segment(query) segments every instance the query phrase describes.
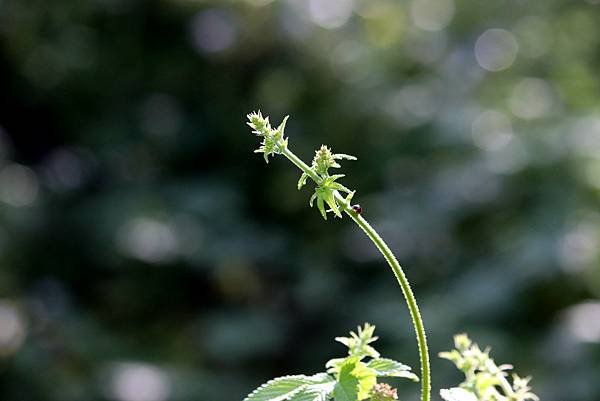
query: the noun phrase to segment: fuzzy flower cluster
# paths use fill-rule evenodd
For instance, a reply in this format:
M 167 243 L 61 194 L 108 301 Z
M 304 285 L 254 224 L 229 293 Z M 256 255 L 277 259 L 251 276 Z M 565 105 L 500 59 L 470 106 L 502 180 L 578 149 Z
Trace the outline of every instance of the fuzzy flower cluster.
M 341 166 L 334 160 L 343 159 L 356 160 L 353 156 L 341 154 L 332 154 L 329 148 L 324 145 L 316 152 L 311 168 L 320 178 L 314 192 L 309 201 L 310 206 L 313 207 L 313 203 L 316 198 L 317 206 L 325 220 L 327 220 L 327 212 L 333 212 L 336 217 L 342 217 L 340 208 L 348 208 L 355 192 L 336 181 L 346 175 L 340 174 L 329 175 L 328 168 L 338 168 Z M 299 180 L 299 188 L 301 188 L 306 179 L 304 173 Z M 345 193 L 347 197 L 341 201 L 340 193 Z M 326 204 L 330 209 L 325 209 Z
M 331 149 L 324 145 L 322 145 L 319 150 L 315 151 L 315 156 L 312 162 L 311 168 L 320 176 L 325 177 L 329 175 L 328 169 L 333 168 L 338 168 L 342 167 L 335 161 L 344 159 L 349 160 L 357 160 L 356 157 L 350 155 L 344 154 L 332 154 Z
M 253 112 L 247 115 L 249 121 L 247 123 L 253 130 L 256 135 L 263 138 L 259 149 L 255 150 L 255 153 L 263 153 L 264 159 L 268 164 L 268 155 L 281 154 L 287 147 L 288 139 L 283 137 L 286 123 L 289 116 L 286 116 L 280 125 L 275 130 L 271 126 L 268 117 L 263 117 L 260 111 L 256 112 Z
M 318 176 L 317 186 L 309 202 L 311 208 L 316 198 L 317 206 L 325 220 L 327 220 L 327 212 L 333 212 L 336 217 L 342 217 L 340 208 L 348 208 L 355 192 L 336 181 L 346 175 L 340 174 L 329 175 L 329 168 L 339 168 L 341 167 L 336 160 L 357 160 L 354 156 L 343 154 L 333 154 L 328 146 L 322 145 L 315 153 L 310 169 Z M 306 182 L 309 175 L 305 172 L 301 176 L 298 182 L 298 189 L 301 189 Z M 339 195 L 340 191 L 346 194 L 346 197 L 342 202 Z M 330 209 L 325 209 L 326 204 Z
M 441 391 L 442 398 L 449 401 L 523 401 L 530 400 L 537 401 L 538 397 L 532 393 L 529 384 L 530 378 L 522 378 L 515 374 L 512 375 L 512 383 L 509 383 L 507 371 L 512 369 L 512 365 L 497 365 L 489 355 L 490 349 L 481 350 L 478 345 L 472 342 L 465 333 L 454 336 L 455 349 L 449 352 L 443 352 L 438 355 L 453 362 L 465 375 L 465 381 L 456 388 Z
M 397 389 L 393 388 L 388 384 L 384 383 L 377 383 L 373 388 L 371 397 L 371 401 L 393 401 L 398 400 Z

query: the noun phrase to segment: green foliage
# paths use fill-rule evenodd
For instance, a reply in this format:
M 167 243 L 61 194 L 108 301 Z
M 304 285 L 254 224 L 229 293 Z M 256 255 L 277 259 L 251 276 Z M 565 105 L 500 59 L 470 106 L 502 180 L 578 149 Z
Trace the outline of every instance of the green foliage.
M 376 372 L 354 357 L 351 357 L 344 360 L 339 367 L 339 372 L 337 375 L 337 382 L 334 391 L 334 399 L 337 401 L 356 401 L 363 400 L 368 398 L 371 390 L 376 383 Z
M 395 390 L 388 386 L 378 386 L 377 377 L 399 377 L 418 381 L 417 376 L 410 372 L 410 367 L 394 360 L 379 357 L 379 354 L 370 344 L 378 339 L 374 335 L 375 326 L 365 323 L 364 327 L 358 327 L 357 332 L 350 332 L 350 337 L 337 337 L 336 341 L 348 346 L 348 356 L 344 358 L 336 358 L 327 362 L 327 373 L 321 373 L 311 376 L 298 375 L 281 377 L 267 382 L 252 392 L 244 401 L 323 401 L 332 399 L 336 401 L 359 401 L 364 400 L 383 401 L 383 394 L 395 394 Z M 370 358 L 365 363 L 365 358 Z
M 367 366 L 375 370 L 378 377 L 401 377 L 409 379 L 415 381 L 419 380 L 417 376 L 410 371 L 410 367 L 399 362 L 390 359 L 384 358 L 378 358 L 370 361 Z
M 282 401 L 286 400 L 295 401 L 310 401 L 326 400 L 333 390 L 335 382 L 329 375 L 323 373 L 310 376 L 298 375 L 281 377 L 272 380 L 259 387 L 245 398 L 244 401 Z
M 507 379 L 507 371 L 512 369 L 512 365 L 497 365 L 489 355 L 490 349 L 481 350 L 478 345 L 472 342 L 465 333 L 454 336 L 455 349 L 449 352 L 443 352 L 438 355 L 443 358 L 452 361 L 465 375 L 465 381 L 461 383 L 459 387 L 441 390 L 440 394 L 445 401 L 515 401 L 538 400 L 537 396 L 530 391 L 529 382 L 530 378 L 522 378 L 515 374 L 512 375 L 512 385 Z

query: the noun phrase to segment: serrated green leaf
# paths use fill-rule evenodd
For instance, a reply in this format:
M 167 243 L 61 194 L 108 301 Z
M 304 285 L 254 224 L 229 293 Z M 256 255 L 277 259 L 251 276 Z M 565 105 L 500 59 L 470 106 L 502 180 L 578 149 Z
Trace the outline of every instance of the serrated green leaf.
M 334 389 L 334 401 L 358 401 L 358 388 L 359 382 L 358 378 L 354 377 L 351 373 L 354 368 L 354 364 L 344 364 L 340 369 L 339 377 Z
M 375 370 L 377 377 L 400 377 L 409 379 L 416 382 L 420 380 L 415 374 L 410 371 L 411 369 L 410 367 L 399 362 L 391 359 L 383 358 L 376 358 L 378 359 L 373 359 L 367 363 L 367 366 Z
M 457 387 L 452 388 L 440 390 L 440 396 L 446 401 L 478 401 L 477 397 L 472 393 L 464 389 Z
M 296 375 L 291 376 L 286 376 L 274 379 L 262 385 L 247 396 L 243 401 L 283 401 L 288 400 L 294 395 L 299 393 L 303 390 L 310 384 L 314 384 L 315 380 L 314 376 Z
M 327 380 L 321 383 L 313 384 L 309 385 L 298 393 L 293 396 L 288 401 L 326 401 L 330 399 L 332 395 L 336 382 L 331 376 L 327 375 Z
M 335 401 L 359 401 L 369 398 L 371 390 L 376 383 L 376 378 L 374 369 L 369 368 L 363 363 L 354 358 L 349 358 L 340 368 L 338 379 L 334 389 L 334 397 Z

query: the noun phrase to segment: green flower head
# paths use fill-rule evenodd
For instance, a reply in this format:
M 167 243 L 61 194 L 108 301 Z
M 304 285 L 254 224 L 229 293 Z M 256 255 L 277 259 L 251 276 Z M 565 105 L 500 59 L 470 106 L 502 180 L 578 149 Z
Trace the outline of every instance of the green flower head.
M 286 116 L 280 125 L 275 130 L 271 126 L 268 117 L 263 117 L 260 111 L 248 114 L 248 120 L 247 124 L 253 129 L 253 133 L 263 138 L 260 147 L 253 152 L 258 153 L 263 153 L 265 161 L 268 163 L 268 156 L 270 155 L 281 154 L 287 147 L 288 139 L 283 137 L 286 123 L 289 116 Z
M 338 168 L 342 167 L 335 161 L 338 160 L 344 159 L 349 160 L 356 160 L 356 157 L 350 155 L 344 154 L 332 154 L 331 149 L 326 146 L 327 145 L 323 145 L 315 152 L 315 156 L 312 162 L 312 168 L 319 176 L 325 177 L 329 175 L 328 171 L 330 167 L 331 168 Z

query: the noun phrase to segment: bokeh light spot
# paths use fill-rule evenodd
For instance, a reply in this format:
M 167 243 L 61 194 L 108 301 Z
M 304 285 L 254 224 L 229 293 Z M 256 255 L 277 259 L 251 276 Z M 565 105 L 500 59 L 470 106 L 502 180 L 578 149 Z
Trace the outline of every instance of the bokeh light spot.
M 600 302 L 596 301 L 590 301 L 588 302 L 580 303 L 568 309 L 566 313 L 566 325 L 569 332 L 576 341 L 583 342 L 596 343 L 600 342 Z
M 115 366 L 112 375 L 109 392 L 112 398 L 119 401 L 163 401 L 169 398 L 171 391 L 171 384 L 167 375 L 163 370 L 153 365 L 138 363 L 120 363 Z
M 478 63 L 481 67 L 489 71 L 500 71 L 509 68 L 514 62 L 516 58 L 518 50 L 518 44 L 513 34 L 508 31 L 501 29 L 489 29 L 479 36 L 475 45 L 475 56 Z
M 10 302 L 4 300 L 0 300 L 0 356 L 10 355 L 19 349 L 24 340 L 26 332 L 25 320 L 15 306 Z
M 69 149 L 63 148 L 59 148 L 50 154 L 44 162 L 41 176 L 45 185 L 56 191 L 61 191 L 74 189 L 80 187 L 83 183 L 88 173 L 88 170 L 82 158 L 76 153 Z
M 591 224 L 581 223 L 564 234 L 563 238 L 561 239 L 559 248 L 560 258 L 563 268 L 567 271 L 579 271 L 584 269 L 592 263 L 598 254 L 599 237 L 598 232 L 595 226 Z
M 149 263 L 156 263 L 169 261 L 173 258 L 177 250 L 177 239 L 173 229 L 170 225 L 163 222 L 145 217 L 141 217 L 130 220 L 119 231 L 117 237 L 117 242 L 123 253 L 130 256 Z
M 226 50 L 233 46 L 237 39 L 237 28 L 231 14 L 223 10 L 219 9 L 210 9 L 198 13 L 192 20 L 190 28 L 192 37 L 192 43 L 195 49 L 201 53 L 218 53 Z
M 473 142 L 480 148 L 487 151 L 496 151 L 502 149 L 510 142 L 513 137 L 512 125 L 510 119 L 503 113 L 493 110 L 487 110 L 478 115 L 473 122 L 471 127 Z
M 492 151 L 486 153 L 486 163 L 487 167 L 491 172 L 499 174 L 512 174 L 523 169 L 530 160 L 530 156 L 522 142 L 517 135 L 513 135 L 508 143 L 499 149 Z
M 401 6 L 390 3 L 374 3 L 368 13 L 368 17 L 363 18 L 362 21 L 369 42 L 378 47 L 387 48 L 400 42 L 403 36 L 406 24 L 405 21 L 406 19 L 404 10 Z
M 12 206 L 18 207 L 31 205 L 36 200 L 39 190 L 39 186 L 37 177 L 34 171 L 27 167 L 17 164 L 11 164 L 4 167 L 0 172 L 0 200 Z
M 568 137 L 570 144 L 578 155 L 591 157 L 596 159 L 600 158 L 600 117 L 596 116 L 588 116 L 575 121 Z
M 524 78 L 515 85 L 509 99 L 509 105 L 513 114 L 524 119 L 530 120 L 540 118 L 549 114 L 553 106 L 553 92 L 549 84 L 544 80 L 537 78 Z
M 400 124 L 405 127 L 414 127 L 425 123 L 431 120 L 439 110 L 443 99 L 441 86 L 437 80 L 433 79 L 426 79 L 413 82 L 390 94 L 384 107 L 385 112 Z
M 348 21 L 352 14 L 353 4 L 351 0 L 308 0 L 308 9 L 311 20 L 316 24 L 327 29 L 334 29 L 343 26 Z
M 246 0 L 248 3 L 254 6 L 259 7 L 265 6 L 273 2 L 275 0 Z
M 331 54 L 331 65 L 336 77 L 348 83 L 357 83 L 366 79 L 373 73 L 373 69 L 369 68 L 369 60 L 367 47 L 356 41 L 344 41 L 337 46 Z
M 438 31 L 447 27 L 450 23 L 454 15 L 455 7 L 453 0 L 413 0 L 410 9 L 412 19 L 416 26 L 427 31 Z

